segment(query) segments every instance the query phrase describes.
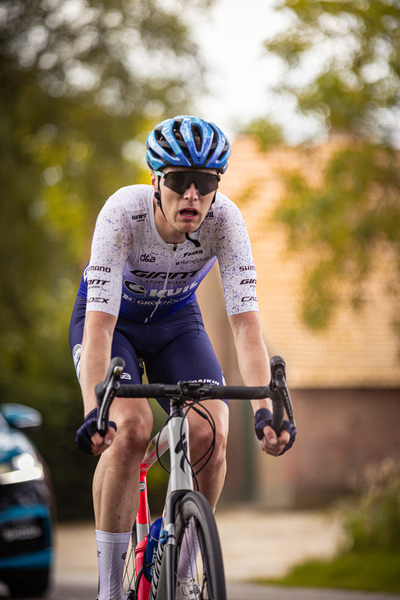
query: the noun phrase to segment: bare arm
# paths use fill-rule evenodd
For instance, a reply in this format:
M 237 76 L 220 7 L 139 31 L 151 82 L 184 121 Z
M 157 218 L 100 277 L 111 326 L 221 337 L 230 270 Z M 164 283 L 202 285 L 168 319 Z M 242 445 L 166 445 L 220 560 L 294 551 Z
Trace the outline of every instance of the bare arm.
M 270 369 L 268 353 L 263 339 L 261 325 L 258 312 L 246 312 L 229 317 L 229 321 L 233 334 L 240 372 L 245 385 L 252 386 L 265 386 L 269 384 L 270 378 Z M 264 451 L 275 456 L 279 455 L 289 440 L 289 433 L 283 429 L 278 439 L 273 430 L 269 427 L 264 428 L 264 437 L 261 444 Z M 267 408 L 272 411 L 272 404 L 269 398 L 260 400 L 251 400 L 254 413 L 261 408 Z
M 233 334 L 240 372 L 245 385 L 254 386 L 263 386 L 268 385 L 270 378 L 270 370 L 268 353 L 262 337 L 262 331 L 258 312 L 246 312 L 229 317 L 229 321 Z M 264 400 L 251 400 L 254 411 L 260 408 L 268 408 L 272 411 L 272 404 L 269 398 Z

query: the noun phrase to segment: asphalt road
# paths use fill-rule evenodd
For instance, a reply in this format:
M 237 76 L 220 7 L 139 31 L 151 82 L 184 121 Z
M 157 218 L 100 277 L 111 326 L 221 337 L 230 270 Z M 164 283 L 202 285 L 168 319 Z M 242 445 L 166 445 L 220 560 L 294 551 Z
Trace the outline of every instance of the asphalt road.
M 267 586 L 260 586 L 248 583 L 227 584 L 228 600 L 396 600 L 400 600 L 400 595 L 369 592 L 358 592 L 303 588 L 291 588 Z M 77 575 L 78 576 L 58 576 L 46 600 L 95 600 L 96 580 L 93 576 Z M 0 588 L 0 598 L 4 599 L 9 598 L 5 589 Z
M 329 557 L 334 554 L 342 538 L 341 520 L 335 515 L 315 512 L 277 513 L 268 514 L 244 507 L 229 511 L 216 511 L 216 517 L 224 558 L 229 600 L 400 600 L 400 595 L 332 590 L 259 586 L 250 582 L 258 577 L 271 577 L 283 575 L 293 564 L 314 557 Z M 97 588 L 97 554 L 92 523 L 59 525 L 56 532 L 56 557 L 53 583 L 46 600 L 95 600 Z M 0 600 L 9 598 L 7 589 L 0 584 Z

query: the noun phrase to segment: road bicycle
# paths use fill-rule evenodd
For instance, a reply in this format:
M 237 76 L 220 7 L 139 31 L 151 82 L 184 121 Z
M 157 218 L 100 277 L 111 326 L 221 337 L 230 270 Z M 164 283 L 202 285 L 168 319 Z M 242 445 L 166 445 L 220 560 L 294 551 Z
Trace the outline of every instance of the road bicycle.
M 140 501 L 136 520 L 132 529 L 131 544 L 125 563 L 124 583 L 128 600 L 175 600 L 181 574 L 191 582 L 194 597 L 198 600 L 226 600 L 226 591 L 222 553 L 217 528 L 212 510 L 207 500 L 198 490 L 197 475 L 212 454 L 215 438 L 215 426 L 211 415 L 202 401 L 213 399 L 248 399 L 271 398 L 273 405 L 272 427 L 278 434 L 281 430 L 285 411 L 292 429 L 296 427 L 285 375 L 285 363 L 282 358 L 276 356 L 271 359 L 271 381 L 267 387 L 223 386 L 194 381 L 180 382 L 176 385 L 162 384 L 120 384 L 120 378 L 125 365 L 122 358 L 117 357 L 112 360 L 105 380 L 95 387 L 99 407 L 98 412 L 97 430 L 104 436 L 108 427 L 108 415 L 111 404 L 116 395 L 125 397 L 170 398 L 170 414 L 159 431 L 150 442 L 140 467 Z M 146 481 L 148 470 L 169 448 L 170 454 L 169 480 L 159 537 L 151 542 L 155 545 L 150 562 L 146 562 L 146 551 L 151 522 Z M 189 410 L 195 410 L 207 420 L 213 432 L 213 441 L 204 456 L 195 465 L 190 462 L 188 416 Z

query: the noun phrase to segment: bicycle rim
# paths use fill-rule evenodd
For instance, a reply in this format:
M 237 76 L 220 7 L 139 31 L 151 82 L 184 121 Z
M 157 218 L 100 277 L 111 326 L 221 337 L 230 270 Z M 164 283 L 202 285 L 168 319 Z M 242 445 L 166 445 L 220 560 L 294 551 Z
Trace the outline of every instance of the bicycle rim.
M 188 492 L 181 501 L 177 510 L 175 534 L 176 532 L 176 543 L 174 577 L 175 598 L 177 596 L 178 580 L 187 580 L 191 582 L 193 593 L 192 598 L 198 600 L 226 600 L 226 588 L 222 555 L 219 537 L 213 513 L 208 502 L 204 496 L 198 492 Z

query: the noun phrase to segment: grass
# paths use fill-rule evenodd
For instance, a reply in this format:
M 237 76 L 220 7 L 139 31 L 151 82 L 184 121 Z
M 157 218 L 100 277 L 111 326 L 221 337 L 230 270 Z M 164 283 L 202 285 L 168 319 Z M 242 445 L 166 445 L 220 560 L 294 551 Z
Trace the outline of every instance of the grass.
M 353 551 L 346 554 L 342 554 L 329 561 L 312 560 L 296 566 L 285 576 L 279 579 L 264 579 L 255 581 L 261 584 L 307 587 L 336 588 L 358 590 L 400 593 L 400 553 L 370 552 L 357 553 Z

